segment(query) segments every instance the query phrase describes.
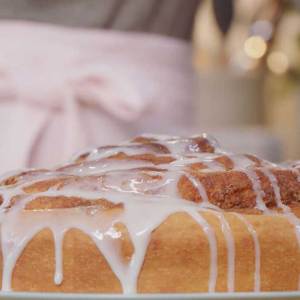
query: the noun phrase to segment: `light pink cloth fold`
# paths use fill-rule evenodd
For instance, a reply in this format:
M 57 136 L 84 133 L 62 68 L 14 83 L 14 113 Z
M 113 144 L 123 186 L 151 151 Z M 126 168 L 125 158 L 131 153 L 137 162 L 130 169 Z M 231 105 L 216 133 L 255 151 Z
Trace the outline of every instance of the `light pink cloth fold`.
M 25 22 L 0 22 L 0 136 L 1 140 L 0 153 L 0 172 L 12 169 L 26 167 L 37 167 L 60 163 L 80 149 L 96 145 L 115 142 L 143 131 L 165 131 L 175 123 L 188 124 L 192 92 L 192 74 L 190 62 L 190 47 L 182 41 L 152 35 L 96 30 L 71 29 Z

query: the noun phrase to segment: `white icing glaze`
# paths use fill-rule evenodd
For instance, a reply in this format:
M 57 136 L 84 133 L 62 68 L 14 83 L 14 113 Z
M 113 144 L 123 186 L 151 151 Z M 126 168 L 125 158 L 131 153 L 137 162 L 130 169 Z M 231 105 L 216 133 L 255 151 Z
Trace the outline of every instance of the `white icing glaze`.
M 251 235 L 253 240 L 255 253 L 255 263 L 254 282 L 254 290 L 255 292 L 259 292 L 260 290 L 260 272 L 261 260 L 260 245 L 257 233 L 255 229 L 251 223 L 241 214 L 234 213 L 236 217 L 238 217 L 246 226 L 248 231 Z
M 63 259 L 62 255 L 63 249 L 63 242 L 64 234 L 65 234 L 64 230 L 58 228 L 55 230 L 53 230 L 54 241 L 55 249 L 55 271 L 54 280 L 55 284 L 59 285 L 62 283 L 63 279 Z
M 215 290 L 217 278 L 218 269 L 217 266 L 217 244 L 215 235 L 214 231 L 210 225 L 208 223 L 197 211 L 189 209 L 187 210 L 188 209 L 184 210 L 189 213 L 198 224 L 200 225 L 207 236 L 210 248 L 210 271 L 208 287 L 208 291 L 210 292 L 214 292 Z
M 227 269 L 228 267 L 227 274 L 227 286 L 228 292 L 234 292 L 235 282 L 235 246 L 233 234 L 230 226 L 228 222 L 225 218 L 223 214 L 219 212 L 214 212 L 219 219 L 221 226 L 221 228 L 225 238 L 227 247 L 227 265 L 228 263 Z
M 282 203 L 280 188 L 276 177 L 275 176 L 269 169 L 264 168 L 263 167 L 262 172 L 266 175 L 270 182 L 275 196 L 276 203 L 278 208 L 281 208 L 284 214 L 290 223 L 295 226 L 295 229 L 299 245 L 300 245 L 300 221 L 288 206 Z
M 199 138 L 215 149 L 213 153 L 203 153 L 197 137 L 185 138 L 147 135 L 143 137 L 155 139 L 154 146 L 138 143 L 125 143 L 120 146 L 102 147 L 87 153 L 80 162 L 70 164 L 53 171 L 45 170 L 38 171 L 30 170 L 22 175 L 15 184 L 0 187 L 3 202 L 0 208 L 0 215 L 3 261 L 3 269 L 2 290 L 7 291 L 11 290 L 11 279 L 15 264 L 29 241 L 43 229 L 48 228 L 52 233 L 54 241 L 55 264 L 54 283 L 60 285 L 63 281 L 63 243 L 65 234 L 71 229 L 78 229 L 91 238 L 108 263 L 121 284 L 124 293 L 137 293 L 138 277 L 142 267 L 152 232 L 171 215 L 178 212 L 185 212 L 197 223 L 207 237 L 210 251 L 210 269 L 208 285 L 208 292 L 215 292 L 218 273 L 217 244 L 214 229 L 200 213 L 208 211 L 217 217 L 227 246 L 227 291 L 235 291 L 235 246 L 233 234 L 222 210 L 211 203 L 204 185 L 188 169 L 191 164 L 200 163 L 205 167 L 199 171 L 204 173 L 225 171 L 226 167 L 217 160 L 224 155 L 233 162 L 233 169 L 244 173 L 249 179 L 256 197 L 256 208 L 263 213 L 272 213 L 266 206 L 263 199 L 264 193 L 255 169 L 258 167 L 269 180 L 274 192 L 277 207 L 282 209 L 283 213 L 294 227 L 300 244 L 300 229 L 299 220 L 282 201 L 277 180 L 270 168 L 277 166 L 259 159 L 260 165 L 248 156 L 228 153 L 221 149 L 215 140 L 204 135 Z M 68 209 L 43 210 L 42 212 L 24 210 L 27 204 L 38 197 L 59 197 L 61 196 L 93 200 L 104 199 L 117 205 L 122 203 L 123 207 L 108 215 L 99 206 L 79 207 Z M 240 214 L 234 213 L 245 225 L 253 239 L 255 255 L 254 290 L 260 291 L 260 249 L 259 238 L 253 225 Z M 129 262 L 124 262 L 117 242 L 121 233 L 113 226 L 118 223 L 125 224 L 134 248 L 134 252 Z M 198 204 L 181 198 L 177 186 L 181 176 L 186 176 L 196 189 L 202 201 Z M 172 163 L 155 165 L 149 160 L 118 160 L 110 157 L 121 153 L 129 157 L 146 153 L 164 158 L 173 158 Z M 59 178 L 66 179 L 66 183 L 61 186 L 54 185 L 44 191 L 26 194 L 23 189 L 41 181 Z M 11 200 L 16 196 L 21 198 L 10 207 Z M 300 176 L 300 171 L 291 164 L 290 168 Z
M 300 181 L 300 168 L 298 169 L 294 168 L 296 169 L 293 169 L 297 176 L 297 179 L 299 183 Z
M 202 200 L 201 205 L 203 205 L 205 207 L 210 206 L 210 203 L 205 189 L 201 182 L 192 176 L 186 173 L 185 172 L 185 176 L 189 179 L 188 180 L 192 182 L 193 186 L 195 186 L 197 189 L 198 193 L 200 196 Z
M 275 196 L 275 199 L 277 207 L 282 209 L 285 212 L 289 212 L 290 210 L 288 206 L 283 204 L 281 200 L 280 190 L 277 179 L 274 175 L 270 170 L 266 168 L 262 168 L 261 170 L 265 176 L 269 179 L 271 185 Z
M 250 180 L 252 184 L 252 186 L 256 196 L 256 208 L 262 211 L 268 211 L 268 210 L 263 200 L 264 195 L 264 191 L 262 189 L 260 181 L 255 171 L 248 169 L 247 168 L 244 172 L 248 177 Z

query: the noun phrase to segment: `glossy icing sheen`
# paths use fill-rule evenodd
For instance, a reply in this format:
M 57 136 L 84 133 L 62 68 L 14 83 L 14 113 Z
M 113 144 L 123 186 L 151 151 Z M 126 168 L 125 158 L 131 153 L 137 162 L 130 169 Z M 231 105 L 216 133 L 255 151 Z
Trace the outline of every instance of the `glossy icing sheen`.
M 53 232 L 55 247 L 55 256 L 56 266 L 53 280 L 58 286 L 63 280 L 63 263 L 62 246 L 64 235 L 70 228 L 78 228 L 90 237 L 104 256 L 113 271 L 120 281 L 124 293 L 135 293 L 137 288 L 137 279 L 143 263 L 152 232 L 172 214 L 178 212 L 186 212 L 199 224 L 207 238 L 210 250 L 210 272 L 208 286 L 209 293 L 215 291 L 218 272 L 216 235 L 212 227 L 200 213 L 207 211 L 214 214 L 219 222 L 227 247 L 227 287 L 228 291 L 235 291 L 235 247 L 233 235 L 229 224 L 220 208 L 210 203 L 205 186 L 189 171 L 188 166 L 199 163 L 203 165 L 201 172 L 216 172 L 226 170 L 224 165 L 217 159 L 225 156 L 232 165 L 232 169 L 242 171 L 249 179 L 256 197 L 255 208 L 266 214 L 277 214 L 267 208 L 263 200 L 264 194 L 260 180 L 254 168 L 258 167 L 268 179 L 274 192 L 277 206 L 294 227 L 300 245 L 300 223 L 289 207 L 282 203 L 280 189 L 276 178 L 272 172 L 272 168 L 291 169 L 300 180 L 299 163 L 295 162 L 283 165 L 276 165 L 249 155 L 239 155 L 225 152 L 214 139 L 205 135 L 188 138 L 149 135 L 140 137 L 134 141 L 117 146 L 102 147 L 80 155 L 66 165 L 54 170 L 30 170 L 23 173 L 9 174 L 4 175 L 0 192 L 3 199 L 0 212 L 3 264 L 3 274 L 2 291 L 11 291 L 12 273 L 17 260 L 29 241 L 42 229 L 48 228 Z M 123 204 L 123 209 L 117 214 L 102 214 L 103 210 L 96 205 L 91 205 L 87 208 L 70 208 L 66 214 L 65 209 L 44 209 L 40 212 L 27 210 L 24 214 L 25 206 L 40 196 L 49 197 L 61 196 L 82 198 L 92 201 L 102 198 L 116 205 Z M 134 247 L 134 252 L 129 263 L 125 263 L 115 247 L 114 240 L 120 238 L 120 233 L 113 228 L 116 223 L 123 223 L 127 229 Z M 260 291 L 260 246 L 258 236 L 254 227 L 242 214 L 233 213 L 246 227 L 253 239 L 255 254 L 254 291 Z M 185 200 L 178 194 L 178 182 L 182 175 L 186 177 L 196 189 L 201 199 L 200 203 Z M 25 188 L 39 182 L 59 178 L 67 180 L 63 185 L 53 185 L 47 189 L 31 193 Z M 145 154 L 159 157 L 163 159 L 158 163 L 140 156 Z M 8 182 L 12 175 L 17 175 L 17 181 Z M 11 201 L 16 196 L 21 197 L 11 205 Z

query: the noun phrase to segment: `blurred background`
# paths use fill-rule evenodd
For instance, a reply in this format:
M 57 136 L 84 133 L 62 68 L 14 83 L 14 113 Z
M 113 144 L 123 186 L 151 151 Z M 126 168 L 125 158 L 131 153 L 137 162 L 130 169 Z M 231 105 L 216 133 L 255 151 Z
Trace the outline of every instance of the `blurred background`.
M 45 167 L 61 163 L 80 150 L 106 144 L 118 143 L 141 133 L 155 133 L 177 135 L 191 135 L 204 132 L 214 135 L 226 149 L 238 152 L 250 152 L 273 161 L 300 159 L 300 1 L 266 0 L 102 0 L 0 0 L 0 172 L 27 167 Z

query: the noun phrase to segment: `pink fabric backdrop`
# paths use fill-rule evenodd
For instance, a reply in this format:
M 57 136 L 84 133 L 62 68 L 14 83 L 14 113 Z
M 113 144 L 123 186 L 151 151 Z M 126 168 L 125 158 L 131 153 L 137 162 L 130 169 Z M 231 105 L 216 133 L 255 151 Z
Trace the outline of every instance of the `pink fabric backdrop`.
M 148 34 L 128 33 L 100 30 L 90 30 L 72 29 L 26 22 L 2 21 L 0 25 L 0 135 L 1 139 L 0 152 L 0 172 L 27 167 L 40 167 L 63 162 L 80 149 L 108 143 L 118 142 L 141 132 L 174 132 L 174 125 L 183 127 L 189 124 L 191 111 L 193 76 L 191 65 L 191 50 L 189 45 L 182 41 Z

